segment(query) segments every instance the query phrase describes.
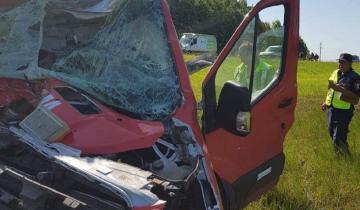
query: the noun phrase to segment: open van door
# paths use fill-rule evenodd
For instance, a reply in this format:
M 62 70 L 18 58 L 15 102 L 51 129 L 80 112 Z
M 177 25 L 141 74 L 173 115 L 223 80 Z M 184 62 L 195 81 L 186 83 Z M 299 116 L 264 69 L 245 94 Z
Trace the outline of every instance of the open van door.
M 294 122 L 294 113 L 297 97 L 296 73 L 297 69 L 299 30 L 299 0 L 261 0 L 248 14 L 218 57 L 206 78 L 203 85 L 204 110 L 203 119 L 203 130 L 213 166 L 221 185 L 225 209 L 238 209 L 253 200 L 276 184 L 284 166 L 283 142 L 286 134 Z M 280 53 L 261 53 L 271 46 L 281 48 Z

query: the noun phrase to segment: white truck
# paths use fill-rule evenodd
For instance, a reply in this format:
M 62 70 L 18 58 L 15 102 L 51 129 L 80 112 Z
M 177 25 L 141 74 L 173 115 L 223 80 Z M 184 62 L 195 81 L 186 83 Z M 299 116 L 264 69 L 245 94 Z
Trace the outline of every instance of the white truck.
M 216 53 L 217 49 L 217 41 L 215 36 L 213 35 L 200 34 L 190 33 L 183 33 L 181 36 L 180 41 L 181 47 L 184 52 L 202 52 L 200 53 L 208 52 L 212 52 Z

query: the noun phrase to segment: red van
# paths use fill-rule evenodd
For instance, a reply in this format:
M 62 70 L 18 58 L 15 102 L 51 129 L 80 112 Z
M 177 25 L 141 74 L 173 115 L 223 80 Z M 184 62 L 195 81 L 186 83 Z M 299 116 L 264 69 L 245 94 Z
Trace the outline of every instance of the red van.
M 203 83 L 203 100 L 197 105 L 176 33 L 167 4 L 164 0 L 30 0 L 0 2 L 0 209 L 72 209 L 195 210 L 240 209 L 273 187 L 277 182 L 284 166 L 283 141 L 293 122 L 297 96 L 296 76 L 299 32 L 299 0 L 261 0 L 246 16 L 216 60 Z M 282 56 L 265 60 L 258 55 L 272 45 L 282 46 Z M 263 27 L 267 22 L 276 21 L 280 22 L 276 28 Z M 197 113 L 199 107 L 202 111 L 202 126 L 198 124 Z

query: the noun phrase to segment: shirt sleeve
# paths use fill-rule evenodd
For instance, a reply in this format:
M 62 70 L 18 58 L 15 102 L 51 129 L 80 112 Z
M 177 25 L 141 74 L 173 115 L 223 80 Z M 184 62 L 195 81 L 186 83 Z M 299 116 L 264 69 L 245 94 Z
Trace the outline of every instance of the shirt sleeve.
M 330 88 L 327 93 L 326 99 L 325 100 L 325 104 L 329 106 L 331 106 L 333 94 L 334 94 L 334 90 Z M 329 79 L 329 81 L 335 81 L 337 75 L 337 71 L 334 71 L 331 75 Z
M 331 89 L 329 89 L 327 93 L 326 99 L 325 100 L 325 104 L 329 106 L 331 106 L 333 94 L 335 92 Z
M 356 79 L 353 83 L 352 86 L 351 90 L 352 88 L 352 92 L 353 92 L 358 96 L 360 97 L 360 78 Z

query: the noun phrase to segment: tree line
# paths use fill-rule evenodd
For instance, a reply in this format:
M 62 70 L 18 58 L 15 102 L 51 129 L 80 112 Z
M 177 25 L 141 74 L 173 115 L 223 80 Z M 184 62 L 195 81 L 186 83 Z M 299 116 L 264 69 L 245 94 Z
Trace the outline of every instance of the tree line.
M 174 23 L 179 34 L 188 32 L 193 33 L 197 33 L 215 35 L 218 43 L 218 49 L 221 50 L 225 45 L 246 14 L 250 11 L 251 7 L 247 5 L 247 0 L 168 0 Z M 305 57 L 308 55 L 309 51 L 304 40 L 300 38 L 299 43 L 299 49 L 300 55 Z M 275 21 L 272 23 L 262 23 L 264 28 L 275 28 L 281 26 L 280 21 Z

